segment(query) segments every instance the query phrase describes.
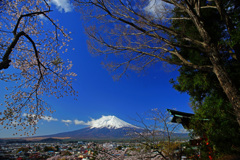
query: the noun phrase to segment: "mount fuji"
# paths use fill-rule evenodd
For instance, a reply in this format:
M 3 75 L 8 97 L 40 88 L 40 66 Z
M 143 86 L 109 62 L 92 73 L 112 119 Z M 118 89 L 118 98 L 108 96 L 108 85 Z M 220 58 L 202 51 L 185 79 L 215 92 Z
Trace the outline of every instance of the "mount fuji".
M 93 120 L 90 122 L 89 123 L 91 129 L 96 128 L 100 128 L 117 129 L 126 127 L 133 128 L 139 128 L 126 122 L 120 119 L 115 116 L 102 116 L 102 118 L 95 120 Z
M 60 133 L 46 136 L 43 137 L 54 138 L 61 138 L 66 137 L 70 139 L 81 139 L 85 140 L 89 139 L 93 140 L 108 139 L 119 139 L 130 138 L 129 134 L 136 132 L 142 131 L 142 129 L 126 122 L 120 119 L 115 116 L 103 116 L 99 119 L 90 121 L 84 124 L 89 125 L 89 127 L 73 131 Z

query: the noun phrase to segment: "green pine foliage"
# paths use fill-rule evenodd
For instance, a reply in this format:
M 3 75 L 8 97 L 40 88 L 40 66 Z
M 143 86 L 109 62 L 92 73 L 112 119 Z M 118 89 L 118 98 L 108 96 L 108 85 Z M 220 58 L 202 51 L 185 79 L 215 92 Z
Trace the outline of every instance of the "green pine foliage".
M 175 89 L 179 91 L 188 93 L 191 97 L 192 107 L 195 113 L 194 119 L 192 121 L 193 134 L 207 138 L 213 150 L 216 157 L 220 157 L 223 155 L 240 154 L 240 128 L 237 122 L 231 105 L 216 77 L 212 72 L 196 70 L 187 66 L 183 66 L 179 68 L 180 75 L 175 79 L 170 81 Z M 201 12 L 202 16 L 205 20 L 205 25 L 208 29 L 208 33 L 213 37 L 212 41 L 218 45 L 220 52 L 222 56 L 223 64 L 226 68 L 233 81 L 240 90 L 240 65 L 238 61 L 233 58 L 231 58 L 232 54 L 240 54 L 240 53 L 233 53 L 233 47 L 238 47 L 240 40 L 240 26 L 239 22 L 240 14 L 240 2 L 236 0 L 231 0 L 229 1 L 222 1 L 222 3 L 226 8 L 235 28 L 230 35 L 226 33 L 226 28 L 221 17 L 216 10 L 210 9 L 202 9 Z M 193 49 L 189 49 L 181 48 L 180 51 L 184 57 L 195 64 L 202 65 L 210 64 L 210 61 L 205 54 L 207 54 L 197 50 L 192 45 Z M 195 39 L 200 39 L 200 36 L 192 21 L 187 21 L 174 20 L 172 23 L 172 28 L 176 29 L 180 32 L 182 32 Z M 186 15 L 175 9 L 174 14 L 175 17 L 182 17 Z M 215 5 L 214 2 L 209 3 L 207 0 L 202 0 L 201 4 Z M 172 37 L 173 41 L 181 41 L 179 37 Z M 172 60 L 179 61 L 173 55 Z M 181 43 L 187 43 L 182 41 Z

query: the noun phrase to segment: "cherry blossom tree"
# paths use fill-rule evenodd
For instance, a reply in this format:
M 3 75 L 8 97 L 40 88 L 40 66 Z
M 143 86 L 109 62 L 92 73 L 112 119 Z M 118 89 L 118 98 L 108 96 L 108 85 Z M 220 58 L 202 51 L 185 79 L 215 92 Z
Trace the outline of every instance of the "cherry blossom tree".
M 68 95 L 76 96 L 76 92 L 72 86 L 72 81 L 76 74 L 70 71 L 72 66 L 72 62 L 68 60 L 64 60 L 60 57 L 62 53 L 67 52 L 68 46 L 67 44 L 71 39 L 69 35 L 64 28 L 60 26 L 50 17 L 51 9 L 47 1 L 43 0 L 5 0 L 1 2 L 0 13 L 1 17 L 0 26 L 0 79 L 2 84 L 7 84 L 5 99 L 1 104 L 0 117 L 0 123 L 6 128 L 13 128 L 18 129 L 18 132 L 23 131 L 26 136 L 31 132 L 34 134 L 37 128 L 37 122 L 46 115 L 46 111 L 52 112 L 51 107 L 43 100 L 44 96 L 54 96 L 58 98 Z M 25 132 L 27 128 L 29 132 Z
M 137 133 L 136 141 L 138 141 L 141 145 L 143 149 L 139 152 L 142 154 L 136 153 L 134 154 L 139 155 L 144 155 L 144 157 L 147 157 L 159 159 L 159 158 L 166 159 L 174 159 L 174 152 L 180 145 L 179 140 L 181 140 L 180 134 L 175 134 L 178 133 L 182 133 L 182 129 L 179 124 L 173 123 L 171 121 L 172 117 L 168 111 L 163 109 L 154 108 L 143 116 L 138 115 L 139 119 L 137 120 L 136 120 L 142 127 L 144 129 L 142 133 Z

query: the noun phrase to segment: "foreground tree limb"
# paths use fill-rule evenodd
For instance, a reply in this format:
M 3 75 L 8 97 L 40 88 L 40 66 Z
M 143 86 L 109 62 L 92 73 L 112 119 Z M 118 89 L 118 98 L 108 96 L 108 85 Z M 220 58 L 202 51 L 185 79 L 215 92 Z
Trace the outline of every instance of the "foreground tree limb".
M 38 121 L 45 117 L 47 113 L 52 113 L 51 107 L 42 99 L 44 95 L 47 96 L 53 95 L 57 98 L 63 97 L 65 95 L 76 95 L 76 93 L 72 86 L 72 78 L 76 76 L 76 74 L 69 71 L 71 69 L 72 65 L 71 61 L 65 61 L 59 57 L 61 57 L 60 51 L 63 53 L 67 51 L 66 45 L 70 40 L 69 33 L 66 33 L 53 19 L 49 17 L 50 7 L 47 2 L 41 0 L 27 1 L 12 0 L 4 4 L 4 12 L 1 13 L 2 19 L 1 23 L 5 24 L 0 26 L 1 41 L 0 54 L 0 80 L 3 80 L 2 83 L 7 82 L 13 82 L 6 89 L 5 101 L 0 105 L 5 107 L 1 113 L 0 111 L 0 124 L 4 126 L 5 129 L 14 128 L 19 132 L 23 132 L 26 137 L 29 133 L 34 134 L 37 128 Z M 51 23 L 46 23 L 47 21 Z

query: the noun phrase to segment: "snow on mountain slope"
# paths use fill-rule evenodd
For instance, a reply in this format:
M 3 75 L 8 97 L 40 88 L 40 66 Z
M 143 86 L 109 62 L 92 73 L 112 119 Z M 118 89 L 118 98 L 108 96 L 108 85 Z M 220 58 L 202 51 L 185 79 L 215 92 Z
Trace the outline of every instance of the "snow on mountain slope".
M 88 122 L 90 126 L 91 129 L 96 128 L 104 128 L 113 129 L 117 129 L 125 127 L 137 128 L 139 128 L 126 122 L 120 119 L 115 116 L 103 116 L 99 119 L 90 121 L 91 122 Z

